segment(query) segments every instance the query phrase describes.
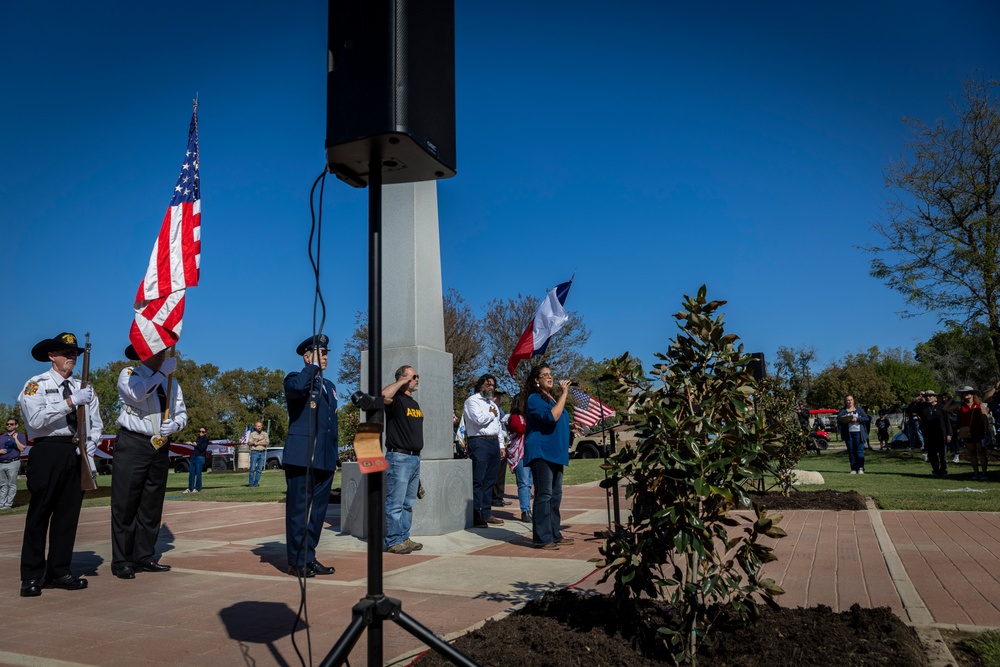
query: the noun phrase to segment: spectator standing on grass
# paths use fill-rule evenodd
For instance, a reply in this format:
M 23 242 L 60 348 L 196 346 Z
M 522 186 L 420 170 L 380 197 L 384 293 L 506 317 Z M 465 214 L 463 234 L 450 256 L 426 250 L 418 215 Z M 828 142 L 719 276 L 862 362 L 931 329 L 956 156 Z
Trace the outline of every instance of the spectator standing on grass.
M 946 447 L 953 437 L 950 417 L 938 400 L 938 396 L 935 391 L 929 390 L 921 393 L 921 399 L 919 403 L 920 422 L 923 430 L 928 458 L 932 468 L 932 477 L 947 478 L 947 464 Z
M 875 423 L 877 431 L 877 436 L 879 441 L 880 449 L 884 450 L 888 446 L 890 421 L 884 412 L 879 415 L 879 416 Z
M 207 428 L 201 427 L 194 446 L 190 462 L 188 487 L 183 493 L 199 493 L 202 488 L 202 472 L 206 462 L 208 447 L 210 443 L 207 434 Z
M 571 437 L 569 418 L 565 407 L 571 380 L 561 380 L 559 389 L 555 389 L 552 370 L 545 364 L 532 368 L 526 380 L 524 391 L 526 397 L 525 418 L 526 424 L 524 457 L 531 469 L 535 487 L 535 498 L 532 516 L 533 544 L 536 548 L 553 550 L 572 543 L 572 538 L 564 538 L 561 532 L 561 509 L 563 470 L 569 462 L 569 448 Z
M 263 423 L 259 421 L 254 425 L 254 429 L 249 435 L 247 440 L 250 451 L 250 460 L 249 483 L 249 487 L 258 487 L 261 475 L 266 462 L 266 451 L 269 444 L 269 434 L 263 431 Z
M 863 409 L 856 405 L 852 395 L 846 395 L 845 400 L 845 406 L 838 412 L 838 423 L 841 436 L 846 444 L 851 468 L 850 474 L 864 474 L 864 462 L 865 454 L 864 443 L 867 438 L 864 425 L 869 421 L 867 415 Z
M 921 396 L 919 393 L 914 396 L 913 400 L 904 410 L 903 422 L 899 427 L 907 434 L 908 444 L 908 448 L 912 450 L 918 446 L 922 452 L 925 448 L 923 433 L 921 426 L 918 407 Z
M 0 435 L 0 510 L 12 509 L 17 489 L 17 479 L 21 465 L 20 457 L 26 446 L 25 438 L 17 432 L 18 422 L 14 416 L 6 420 L 6 431 Z
M 961 403 L 952 400 L 945 410 L 958 413 L 958 438 L 966 447 L 973 469 L 972 479 L 976 481 L 987 481 L 987 452 L 983 446 L 983 442 L 986 436 L 987 422 L 986 410 L 979 397 L 979 392 L 970 386 L 963 386 L 956 391 L 957 395 L 961 397 Z

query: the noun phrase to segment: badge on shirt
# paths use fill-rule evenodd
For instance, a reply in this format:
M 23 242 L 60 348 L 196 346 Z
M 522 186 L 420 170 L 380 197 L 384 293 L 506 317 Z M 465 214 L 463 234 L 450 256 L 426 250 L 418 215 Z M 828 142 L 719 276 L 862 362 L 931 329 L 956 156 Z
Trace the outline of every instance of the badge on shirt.
M 317 405 L 315 401 L 310 401 L 310 408 L 312 409 L 316 409 Z
M 25 395 L 32 396 L 36 394 L 39 388 L 39 384 L 33 381 L 28 383 L 25 387 L 24 392 Z
M 129 376 L 133 375 L 134 371 L 134 368 L 130 367 L 127 367 L 126 370 L 126 374 Z

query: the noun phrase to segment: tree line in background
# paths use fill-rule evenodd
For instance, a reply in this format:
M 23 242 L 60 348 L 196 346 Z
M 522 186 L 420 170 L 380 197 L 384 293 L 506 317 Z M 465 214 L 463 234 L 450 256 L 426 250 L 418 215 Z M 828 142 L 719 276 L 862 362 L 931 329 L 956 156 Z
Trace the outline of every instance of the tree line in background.
M 872 349 L 843 357 L 814 376 L 811 368 L 817 357 L 813 347 L 779 348 L 773 370 L 789 390 L 814 407 L 840 407 L 847 392 L 866 407 L 891 410 L 907 405 L 918 391 L 929 389 L 950 394 L 959 386 L 967 384 L 984 391 L 1000 378 L 1000 101 L 996 95 L 1000 84 L 981 72 L 965 83 L 962 97 L 953 103 L 954 118 L 929 125 L 915 119 L 903 119 L 912 132 L 904 156 L 887 166 L 884 182 L 891 193 L 885 221 L 872 226 L 881 243 L 863 248 L 873 255 L 870 274 L 905 296 L 911 310 L 900 313 L 906 318 L 922 312 L 936 314 L 945 328 L 917 346 L 914 351 Z

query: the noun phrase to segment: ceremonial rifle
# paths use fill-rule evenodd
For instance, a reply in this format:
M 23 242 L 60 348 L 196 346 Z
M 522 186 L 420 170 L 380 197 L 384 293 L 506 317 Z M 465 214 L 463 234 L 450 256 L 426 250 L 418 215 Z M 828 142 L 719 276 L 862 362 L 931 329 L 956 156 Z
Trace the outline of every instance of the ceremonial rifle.
M 88 491 L 97 489 L 97 484 L 92 470 L 90 457 L 87 451 L 87 435 L 88 431 L 87 404 L 77 405 L 77 432 L 75 438 L 79 449 L 80 461 L 80 482 L 81 490 Z M 87 331 L 81 378 L 81 388 L 87 387 L 89 382 L 89 368 L 91 348 L 90 333 Z

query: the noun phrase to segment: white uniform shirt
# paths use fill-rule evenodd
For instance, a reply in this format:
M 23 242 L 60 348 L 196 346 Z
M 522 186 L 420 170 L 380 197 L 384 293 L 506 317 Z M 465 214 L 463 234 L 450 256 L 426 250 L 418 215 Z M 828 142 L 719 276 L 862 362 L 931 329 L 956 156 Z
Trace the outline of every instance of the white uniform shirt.
M 18 402 L 29 440 L 52 436 L 71 436 L 75 435 L 67 420 L 68 415 L 75 412 L 78 407 L 70 407 L 63 395 L 63 382 L 66 380 L 51 369 L 47 372 L 34 376 L 27 382 L 18 398 Z M 100 441 L 103 428 L 99 410 L 99 401 L 95 394 L 93 402 L 87 406 L 87 424 L 85 428 L 87 452 L 92 456 L 96 451 L 96 445 Z M 69 378 L 70 391 L 75 391 L 81 387 L 80 379 Z
M 162 415 L 157 389 L 162 383 L 166 392 L 168 378 L 158 371 L 154 372 L 144 365 L 136 367 L 126 367 L 120 373 L 117 386 L 122 405 L 122 409 L 116 423 L 121 427 L 148 436 L 159 435 Z M 170 397 L 172 402 L 169 418 L 179 424 L 182 430 L 187 424 L 187 415 L 181 388 L 175 380 L 169 380 L 172 384 Z

